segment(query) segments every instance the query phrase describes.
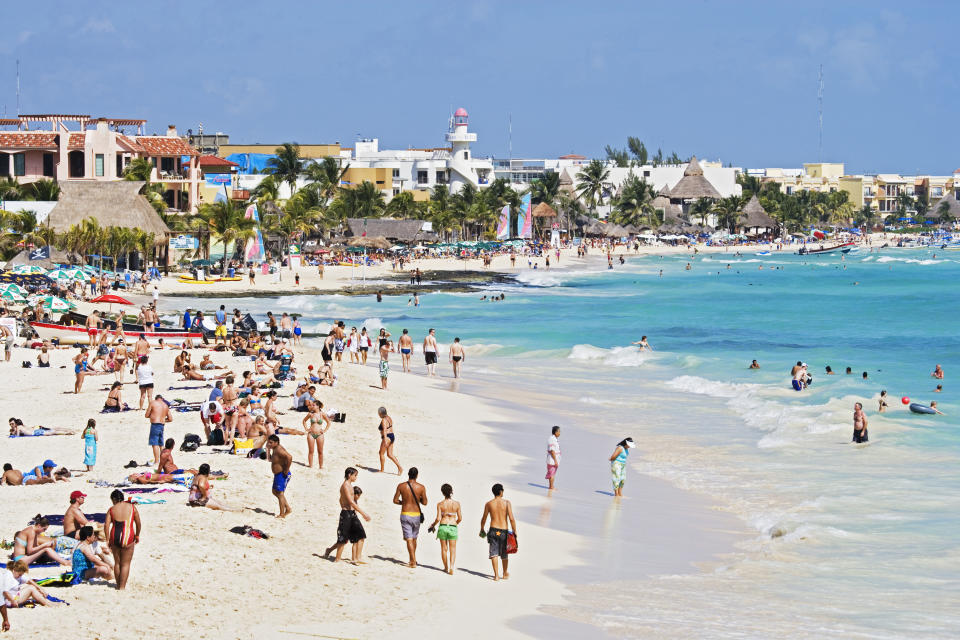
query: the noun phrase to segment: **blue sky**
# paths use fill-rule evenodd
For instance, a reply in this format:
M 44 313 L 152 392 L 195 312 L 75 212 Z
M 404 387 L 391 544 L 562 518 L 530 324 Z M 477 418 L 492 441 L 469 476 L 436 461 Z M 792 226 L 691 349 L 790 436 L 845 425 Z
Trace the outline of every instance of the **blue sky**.
M 478 137 L 475 154 L 505 156 L 508 151 L 508 120 L 512 115 L 514 156 L 541 157 L 572 153 L 600 157 L 606 144 L 624 146 L 627 135 L 639 136 L 651 147 L 753 167 L 794 167 L 817 160 L 817 69 L 824 64 L 823 161 L 845 161 L 848 172 L 952 173 L 960 164 L 957 150 L 958 56 L 953 46 L 957 5 L 946 2 L 410 2 L 213 2 L 127 3 L 54 3 L 38 11 L 23 2 L 4 8 L 4 36 L 0 42 L 0 109 L 15 113 L 15 59 L 21 58 L 22 113 L 67 112 L 148 119 L 148 132 L 164 132 L 165 125 L 230 133 L 232 142 L 352 143 L 358 135 L 381 138 L 381 147 L 441 146 L 451 107 L 465 106 Z

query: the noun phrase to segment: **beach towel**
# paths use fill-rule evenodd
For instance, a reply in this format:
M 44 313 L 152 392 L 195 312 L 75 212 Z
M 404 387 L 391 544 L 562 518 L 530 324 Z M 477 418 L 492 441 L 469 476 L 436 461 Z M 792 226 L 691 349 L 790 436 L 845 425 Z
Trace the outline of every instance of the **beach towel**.
M 169 386 L 167 390 L 191 390 L 198 389 L 213 388 L 214 385 L 210 384 L 204 384 L 206 385 L 194 386 Z
M 141 505 L 160 504 L 165 504 L 167 500 L 163 499 L 157 499 L 145 498 L 137 496 L 132 496 L 129 501 L 135 504 Z
M 63 600 L 47 594 L 47 600 L 52 602 L 66 604 L 68 607 L 70 603 Z M 19 608 L 32 608 L 40 606 L 36 603 L 32 601 L 27 603 L 19 605 Z
M 51 526 L 62 526 L 64 518 L 63 514 L 52 514 L 44 516 Z M 106 513 L 96 513 L 92 514 L 86 514 L 89 521 L 100 523 L 105 523 Z
M 119 410 L 107 409 L 103 409 L 99 412 L 103 414 L 114 413 L 120 413 L 134 410 L 132 408 L 128 406 Z
M 74 573 L 70 572 L 67 572 L 59 575 L 36 579 L 34 580 L 40 587 L 67 587 L 73 585 L 76 577 Z

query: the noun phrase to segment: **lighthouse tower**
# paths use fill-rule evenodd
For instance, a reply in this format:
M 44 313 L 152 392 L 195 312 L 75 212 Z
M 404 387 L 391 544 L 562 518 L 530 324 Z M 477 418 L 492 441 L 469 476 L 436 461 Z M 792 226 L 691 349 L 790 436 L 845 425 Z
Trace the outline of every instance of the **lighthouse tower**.
M 469 117 L 467 111 L 461 107 L 456 110 L 451 118 L 449 130 L 446 136 L 446 140 L 451 146 L 451 156 L 449 164 L 451 193 L 459 191 L 463 183 L 469 182 L 477 186 L 479 178 L 471 160 L 470 149 L 470 143 L 477 140 L 476 134 L 468 131 L 468 123 Z

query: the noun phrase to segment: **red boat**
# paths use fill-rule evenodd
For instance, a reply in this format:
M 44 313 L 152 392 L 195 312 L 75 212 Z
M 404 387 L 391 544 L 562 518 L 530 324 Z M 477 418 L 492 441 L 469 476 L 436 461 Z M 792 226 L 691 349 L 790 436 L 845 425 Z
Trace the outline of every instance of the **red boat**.
M 48 340 L 57 339 L 60 344 L 88 344 L 90 340 L 85 325 L 67 325 L 44 322 L 30 322 L 31 327 L 35 330 L 41 339 Z M 166 345 L 181 343 L 188 339 L 201 341 L 203 336 L 198 332 L 193 332 L 166 330 L 153 332 L 133 331 L 125 331 L 125 342 L 130 343 L 136 341 L 141 334 L 154 346 L 158 345 L 161 338 Z M 116 329 L 101 329 L 111 336 L 108 340 L 112 340 L 118 333 Z

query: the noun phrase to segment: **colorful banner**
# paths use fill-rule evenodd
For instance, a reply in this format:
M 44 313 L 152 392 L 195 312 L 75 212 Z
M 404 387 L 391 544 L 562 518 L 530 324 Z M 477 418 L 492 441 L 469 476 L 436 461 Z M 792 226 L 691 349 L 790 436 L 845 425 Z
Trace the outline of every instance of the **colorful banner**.
M 179 250 L 196 250 L 199 246 L 199 240 L 195 236 L 182 234 L 174 237 L 170 237 L 168 245 L 170 249 Z
M 523 196 L 520 210 L 518 214 L 517 228 L 519 237 L 526 239 L 532 238 L 532 221 L 531 196 L 529 193 Z
M 244 253 L 244 258 L 246 262 L 261 263 L 265 261 L 265 255 L 262 235 L 258 225 L 256 228 L 256 235 L 247 241 Z M 247 207 L 245 214 L 245 218 L 259 222 L 259 215 L 257 207 L 254 203 Z
M 505 205 L 502 210 L 497 229 L 496 236 L 498 240 L 503 240 L 509 238 L 509 205 Z

